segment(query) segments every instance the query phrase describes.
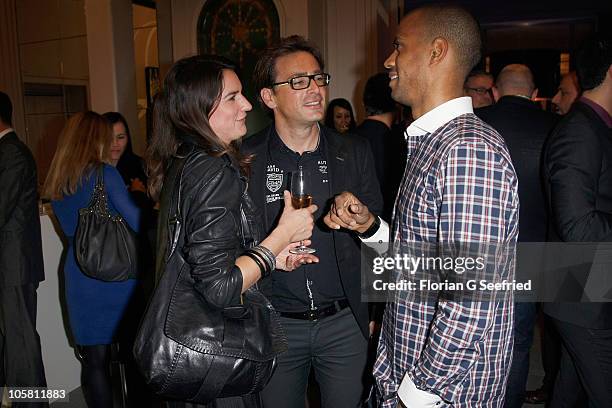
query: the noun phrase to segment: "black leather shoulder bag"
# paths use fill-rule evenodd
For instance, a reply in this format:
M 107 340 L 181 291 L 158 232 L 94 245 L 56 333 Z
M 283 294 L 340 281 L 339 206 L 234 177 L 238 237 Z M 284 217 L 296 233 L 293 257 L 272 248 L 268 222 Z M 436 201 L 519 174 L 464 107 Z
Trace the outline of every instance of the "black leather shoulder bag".
M 171 200 L 162 196 L 160 219 L 160 232 L 167 228 L 166 247 L 161 249 L 162 258 L 161 275 L 138 332 L 133 351 L 135 359 L 149 386 L 154 392 L 165 398 L 202 404 L 220 398 L 256 393 L 264 387 L 272 375 L 277 355 L 287 350 L 287 342 L 277 314 L 268 300 L 254 286 L 244 293 L 240 304 L 220 309 L 208 304 L 202 296 L 195 290 L 189 264 L 184 260 L 178 244 L 184 241 L 180 194 L 181 190 L 182 172 L 186 158 L 175 160 L 168 173 L 167 182 L 174 179 L 174 189 Z M 248 224 L 247 216 L 241 210 L 242 219 L 241 235 Z
M 92 278 L 104 281 L 113 282 L 124 281 L 129 278 L 136 277 L 138 270 L 138 264 L 137 260 L 138 250 L 136 233 L 131 229 L 121 215 L 112 215 L 109 210 L 104 182 L 103 165 L 100 165 L 96 172 L 96 180 L 89 206 L 79 210 L 78 224 L 75 235 L 75 250 L 77 261 L 83 273 Z

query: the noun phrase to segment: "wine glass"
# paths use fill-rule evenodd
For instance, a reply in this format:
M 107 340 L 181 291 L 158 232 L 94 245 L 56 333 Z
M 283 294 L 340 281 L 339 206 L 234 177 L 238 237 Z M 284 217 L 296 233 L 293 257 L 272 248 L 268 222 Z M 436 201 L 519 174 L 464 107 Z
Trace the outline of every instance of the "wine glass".
M 302 166 L 299 166 L 297 171 L 292 172 L 291 177 L 291 185 L 290 187 L 292 206 L 296 209 L 306 208 L 312 204 L 311 185 L 311 176 L 309 172 L 303 170 Z M 288 252 L 295 254 L 310 254 L 317 251 L 314 249 L 303 245 L 303 241 L 300 241 L 300 246 L 292 249 Z

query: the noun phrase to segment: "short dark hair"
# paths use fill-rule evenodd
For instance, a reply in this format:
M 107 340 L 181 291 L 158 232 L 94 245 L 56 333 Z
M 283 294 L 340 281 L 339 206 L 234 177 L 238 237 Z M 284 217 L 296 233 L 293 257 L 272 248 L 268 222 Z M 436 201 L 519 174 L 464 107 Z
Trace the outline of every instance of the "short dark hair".
M 387 73 L 379 73 L 370 77 L 366 83 L 363 95 L 363 101 L 367 117 L 395 111 L 396 105 L 395 101 L 391 98 L 391 89 L 389 86 L 390 79 Z
M 423 28 L 428 41 L 433 41 L 436 37 L 441 37 L 445 39 L 457 49 L 457 62 L 464 76 L 465 76 L 477 65 L 481 58 L 481 51 L 482 45 L 479 25 L 475 18 L 466 10 L 461 7 L 453 5 L 427 5 L 417 9 L 424 14 L 424 21 Z
M 485 71 L 481 69 L 472 69 L 466 77 L 465 82 L 464 80 L 464 85 L 467 85 L 467 82 L 472 78 L 480 76 L 485 76 L 491 78 L 492 81 L 494 81 L 494 77 L 492 74 Z
M 261 100 L 259 93 L 261 89 L 271 87 L 276 80 L 276 61 L 281 57 L 298 52 L 306 52 L 311 54 L 317 61 L 321 69 L 324 70 L 324 61 L 322 56 L 317 47 L 303 37 L 298 35 L 293 35 L 282 39 L 279 43 L 266 49 L 257 62 L 254 71 L 253 82 L 260 101 L 264 107 L 266 107 Z
M 576 62 L 577 74 L 580 85 L 583 90 L 590 90 L 597 87 L 603 83 L 607 71 L 612 63 L 612 44 L 610 40 L 610 36 L 595 35 L 587 40 L 578 52 Z
M 13 109 L 11 101 L 9 96 L 5 93 L 0 91 L 0 119 L 5 125 L 12 126 L 12 115 Z

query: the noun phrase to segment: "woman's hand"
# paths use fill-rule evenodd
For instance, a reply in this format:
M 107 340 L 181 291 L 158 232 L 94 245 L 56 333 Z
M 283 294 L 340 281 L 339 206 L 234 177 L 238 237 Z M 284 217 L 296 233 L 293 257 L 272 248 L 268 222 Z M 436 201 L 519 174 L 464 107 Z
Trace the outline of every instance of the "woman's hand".
M 292 271 L 302 265 L 307 264 L 314 263 L 318 263 L 319 259 L 312 254 L 293 254 L 289 252 L 292 249 L 299 246 L 301 244 L 298 242 L 293 242 L 287 246 L 277 255 L 276 260 L 276 269 L 287 271 Z M 311 240 L 304 240 L 303 243 L 307 246 L 311 244 Z
M 139 191 L 145 193 L 146 193 L 146 187 L 142 181 L 138 178 L 132 178 L 131 181 L 128 191 L 133 192 Z
M 288 191 L 284 191 L 284 209 L 277 226 L 268 237 L 263 240 L 261 244 L 276 254 L 276 268 L 288 271 L 293 270 L 303 264 L 317 262 L 320 260 L 315 256 L 310 254 L 290 254 L 289 250 L 300 245 L 298 241 L 305 240 L 305 244 L 309 245 L 310 241 L 306 239 L 311 237 L 314 224 L 313 214 L 317 209 L 317 205 L 312 205 L 306 208 L 297 210 L 292 207 L 291 200 L 291 195 Z M 242 268 L 237 261 L 237 265 Z M 242 257 L 237 260 L 241 261 Z
M 310 205 L 309 207 L 301 209 L 294 209 L 291 202 L 291 194 L 286 189 L 284 192 L 284 208 L 278 223 L 276 230 L 281 233 L 286 237 L 288 242 L 294 242 L 307 239 L 311 237 L 314 224 L 314 220 L 313 215 L 317 209 L 317 205 Z

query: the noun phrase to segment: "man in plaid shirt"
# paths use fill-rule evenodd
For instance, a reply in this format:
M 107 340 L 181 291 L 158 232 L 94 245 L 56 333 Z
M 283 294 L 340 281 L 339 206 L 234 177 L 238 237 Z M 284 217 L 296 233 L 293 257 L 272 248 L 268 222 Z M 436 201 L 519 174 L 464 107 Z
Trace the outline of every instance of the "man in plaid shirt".
M 518 233 L 518 209 L 517 178 L 507 149 L 500 135 L 473 114 L 471 98 L 462 96 L 465 77 L 479 60 L 481 45 L 478 24 L 465 10 L 452 6 L 426 6 L 409 13 L 400 23 L 392 54 L 384 64 L 390 72 L 392 95 L 396 101 L 411 106 L 415 121 L 407 128 L 408 160 L 394 210 L 392 229 L 374 215 L 352 193 L 346 192 L 336 197 L 325 220 L 329 228 L 350 228 L 365 242 L 392 242 L 401 248 L 418 242 L 458 244 L 477 243 L 494 244 L 511 249 L 492 265 L 495 279 L 512 281 L 514 274 L 514 246 Z M 512 352 L 513 322 L 513 295 L 508 291 L 486 298 L 472 298 L 420 300 L 415 291 L 398 291 L 387 305 L 374 370 L 382 408 L 402 407 L 502 407 Z

